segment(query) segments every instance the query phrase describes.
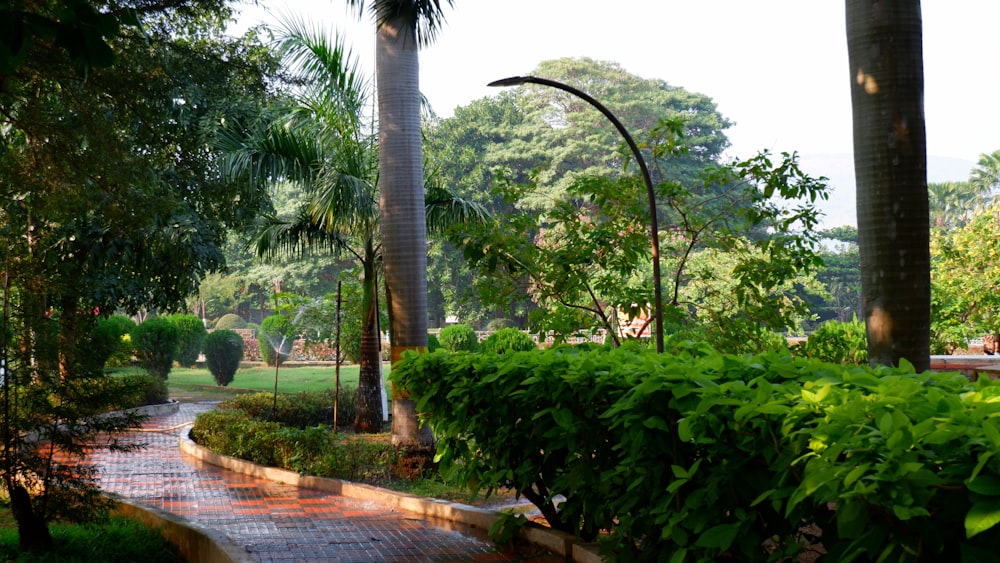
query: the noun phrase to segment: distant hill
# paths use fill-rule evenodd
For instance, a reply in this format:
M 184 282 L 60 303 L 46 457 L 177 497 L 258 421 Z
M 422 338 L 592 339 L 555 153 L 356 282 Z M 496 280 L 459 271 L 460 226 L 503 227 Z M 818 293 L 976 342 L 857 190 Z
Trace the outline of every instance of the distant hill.
M 826 215 L 822 220 L 821 229 L 845 225 L 856 225 L 856 210 L 855 183 L 853 163 L 853 156 L 848 154 L 835 154 L 833 155 L 800 155 L 800 168 L 811 176 L 824 176 L 828 178 L 831 189 L 831 195 L 828 201 L 820 203 L 820 207 Z M 934 183 L 938 182 L 967 180 L 976 163 L 961 159 L 945 157 L 928 156 L 928 181 Z

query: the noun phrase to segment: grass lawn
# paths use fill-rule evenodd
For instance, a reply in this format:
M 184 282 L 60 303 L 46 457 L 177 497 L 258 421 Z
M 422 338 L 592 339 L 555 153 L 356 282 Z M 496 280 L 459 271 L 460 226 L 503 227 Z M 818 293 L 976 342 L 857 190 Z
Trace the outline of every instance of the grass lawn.
M 223 400 L 237 393 L 252 391 L 273 391 L 275 387 L 275 368 L 260 364 L 240 368 L 235 374 L 233 382 L 227 387 L 217 386 L 210 372 L 204 368 L 188 368 L 174 367 L 168 375 L 167 382 L 171 398 L 192 401 Z M 282 366 L 277 369 L 278 393 L 291 394 L 306 392 L 321 391 L 333 388 L 335 379 L 335 369 L 332 365 Z M 357 388 L 359 365 L 341 365 L 340 374 L 341 387 Z M 118 373 L 143 373 L 140 368 L 125 368 L 114 371 Z M 384 363 L 383 368 L 388 375 L 389 363 Z

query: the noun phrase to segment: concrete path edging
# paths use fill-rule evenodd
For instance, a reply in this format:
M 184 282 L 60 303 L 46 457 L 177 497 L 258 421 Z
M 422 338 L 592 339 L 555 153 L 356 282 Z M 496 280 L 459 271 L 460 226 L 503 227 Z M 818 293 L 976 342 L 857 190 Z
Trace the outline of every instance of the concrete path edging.
M 165 540 L 176 546 L 186 561 L 195 561 L 219 563 L 251 563 L 255 561 L 246 549 L 232 541 L 228 536 L 215 530 L 198 525 L 183 518 L 155 508 L 139 505 L 116 496 L 113 513 L 139 522 L 148 527 L 157 530 Z
M 243 460 L 219 454 L 195 443 L 190 437 L 190 427 L 181 433 L 179 443 L 181 452 L 206 463 L 251 476 L 285 484 L 328 492 L 350 498 L 377 501 L 396 508 L 424 516 L 460 523 L 487 530 L 498 520 L 499 514 L 489 510 L 463 504 L 417 496 L 372 486 L 335 479 L 301 475 L 289 470 L 262 466 Z M 599 555 L 596 546 L 579 544 L 572 535 L 535 524 L 531 523 L 521 528 L 519 535 L 525 540 L 564 557 L 568 563 L 599 563 L 603 561 Z

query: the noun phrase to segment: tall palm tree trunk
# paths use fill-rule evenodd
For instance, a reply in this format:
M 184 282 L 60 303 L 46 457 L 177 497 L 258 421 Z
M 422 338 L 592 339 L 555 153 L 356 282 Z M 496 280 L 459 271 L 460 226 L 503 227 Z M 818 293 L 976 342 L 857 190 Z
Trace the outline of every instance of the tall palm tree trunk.
M 929 219 L 926 173 L 926 146 L 923 100 L 922 27 L 919 0 L 846 0 L 846 16 L 853 114 L 855 172 L 857 184 L 858 241 L 861 264 L 863 297 L 869 356 L 872 365 L 896 365 L 905 357 L 919 372 L 929 368 L 930 294 Z
M 406 350 L 425 350 L 427 343 L 426 272 L 426 227 L 421 148 L 418 48 L 413 23 L 400 16 L 395 16 L 382 23 L 377 30 L 376 51 L 376 75 L 378 92 L 380 205 L 383 255 L 391 323 L 390 328 L 391 360 L 398 361 Z M 413 402 L 393 385 L 393 442 L 399 445 L 416 442 L 430 442 L 430 436 L 426 433 L 422 436 L 416 432 L 416 415 Z

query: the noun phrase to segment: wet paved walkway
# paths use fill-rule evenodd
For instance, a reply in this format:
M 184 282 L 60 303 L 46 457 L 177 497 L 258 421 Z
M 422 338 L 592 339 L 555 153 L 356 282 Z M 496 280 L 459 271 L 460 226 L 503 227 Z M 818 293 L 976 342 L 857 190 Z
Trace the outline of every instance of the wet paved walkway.
M 559 561 L 552 557 L 522 558 L 499 552 L 489 540 L 457 524 L 425 520 L 417 515 L 360 499 L 347 498 L 324 492 L 275 483 L 236 473 L 207 464 L 180 453 L 177 441 L 184 424 L 193 421 L 197 413 L 211 409 L 214 405 L 184 403 L 176 414 L 150 417 L 142 432 L 132 433 L 131 438 L 148 444 L 144 450 L 130 453 L 95 452 L 91 458 L 101 469 L 101 488 L 143 505 L 173 513 L 199 525 L 225 534 L 236 544 L 244 546 L 255 560 L 263 562 L 458 562 L 529 561 L 533 563 Z

